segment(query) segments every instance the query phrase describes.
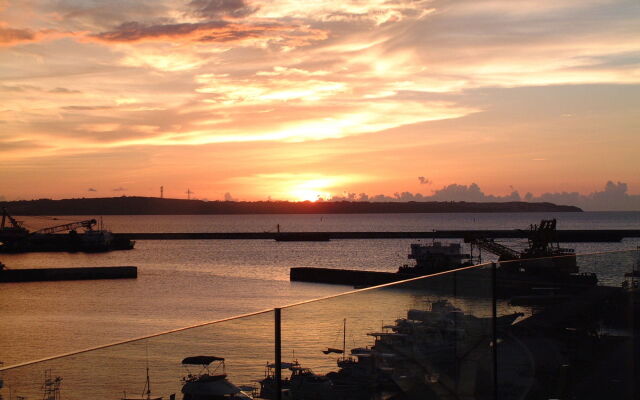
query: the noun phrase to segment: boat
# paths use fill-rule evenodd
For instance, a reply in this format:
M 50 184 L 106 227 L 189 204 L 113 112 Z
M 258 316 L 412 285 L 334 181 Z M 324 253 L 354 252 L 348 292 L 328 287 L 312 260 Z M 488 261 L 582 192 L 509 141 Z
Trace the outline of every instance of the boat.
M 161 400 L 164 398 L 151 395 L 151 387 L 149 373 L 149 368 L 147 365 L 146 370 L 146 378 L 145 385 L 142 392 L 141 396 L 128 396 L 125 391 L 121 400 Z
M 385 355 L 381 354 L 370 348 L 353 348 L 349 356 L 346 355 L 346 318 L 343 322 L 343 349 L 328 348 L 323 354 L 337 353 L 342 355 L 337 360 L 338 371 L 329 373 L 325 376 L 331 381 L 335 399 L 362 400 L 391 398 L 399 391 L 382 365 Z
M 435 241 L 430 244 L 412 244 L 408 258 L 416 261 L 415 265 L 403 265 L 395 272 L 370 271 L 330 268 L 302 267 L 294 267 L 290 269 L 290 280 L 297 281 L 351 285 L 357 288 L 361 288 L 394 282 L 462 267 L 472 265 L 470 255 L 462 253 L 462 246 L 458 243 L 451 243 L 447 245 Z
M 457 243 L 450 243 L 446 246 L 439 242 L 435 241 L 430 244 L 421 244 L 417 243 L 411 244 L 408 258 L 416 261 L 414 266 L 405 265 L 399 268 L 398 273 L 405 274 L 426 275 L 445 271 L 456 268 L 472 265 L 470 254 L 463 254 L 461 244 Z
M 183 400 L 252 400 L 250 396 L 228 380 L 225 370 L 224 358 L 213 356 L 193 356 L 182 359 L 182 363 L 187 369 L 187 374 L 182 379 L 182 385 Z M 189 366 L 196 366 L 200 366 L 200 370 L 194 374 L 189 370 Z
M 258 382 L 260 387 L 258 397 L 262 399 L 276 399 L 277 390 L 276 369 L 276 363 L 266 363 L 264 378 Z M 287 393 L 290 389 L 290 380 L 287 376 L 280 379 L 281 385 L 281 390 Z M 280 368 L 283 369 L 290 369 L 300 364 L 295 360 L 290 363 L 281 363 Z
M 625 278 L 621 285 L 623 289 L 629 293 L 634 294 L 637 296 L 640 295 L 640 247 L 637 252 L 639 253 L 633 266 L 631 271 L 624 274 Z
M 96 219 L 91 219 L 79 221 L 48 227 L 34 231 L 29 231 L 22 223 L 11 216 L 4 208 L 0 228 L 0 252 L 13 253 L 48 251 L 86 252 L 103 252 L 115 250 L 128 250 L 133 249 L 135 242 L 125 237 L 115 236 L 111 231 L 104 229 L 93 229 L 97 223 Z M 66 235 L 60 232 L 67 232 Z
M 333 384 L 330 379 L 325 376 L 316 374 L 309 368 L 304 367 L 296 360 L 290 363 L 281 363 L 281 369 L 288 369 L 291 373 L 289 377 L 283 377 L 281 380 L 282 398 L 294 400 L 336 400 L 336 394 Z M 259 381 L 260 387 L 259 398 L 266 399 L 276 399 L 277 389 L 275 374 L 276 363 L 267 364 L 265 378 Z
M 29 230 L 24 227 L 22 222 L 18 221 L 14 218 L 7 212 L 6 208 L 2 208 L 2 217 L 0 225 L 0 242 L 5 243 L 21 240 L 25 238 L 29 235 Z
M 580 271 L 577 265 L 575 250 L 560 247 L 557 235 L 557 222 L 555 218 L 550 220 L 541 220 L 540 224 L 531 224 L 527 232 L 527 247 L 521 251 L 509 247 L 503 244 L 497 243 L 493 238 L 477 237 L 469 237 L 464 240 L 471 244 L 472 252 L 474 248 L 485 250 L 498 256 L 499 265 L 504 271 L 515 272 L 522 272 L 532 275 L 547 276 L 551 277 L 561 275 L 576 274 Z
M 45 378 L 44 382 L 42 386 L 43 394 L 43 400 L 60 400 L 60 388 L 62 380 L 61 376 L 52 376 L 52 369 L 47 369 L 49 370 L 45 370 Z
M 499 333 L 511 326 L 515 320 L 524 314 L 515 313 L 499 317 L 494 321 L 492 317 L 479 317 L 463 312 L 445 299 L 431 302 L 428 309 L 408 309 L 406 318 L 397 319 L 394 324 L 383 327 L 383 331 L 367 333 L 376 340 L 371 347 L 373 354 L 377 355 L 377 370 L 385 372 L 402 393 L 410 398 L 418 393 L 424 397 L 447 398 L 453 393 L 465 393 L 471 398 L 473 393 L 479 393 L 486 389 L 486 382 L 477 379 L 478 373 L 490 363 L 492 342 L 494 337 L 494 325 Z M 464 388 L 459 387 L 460 383 L 464 383 Z

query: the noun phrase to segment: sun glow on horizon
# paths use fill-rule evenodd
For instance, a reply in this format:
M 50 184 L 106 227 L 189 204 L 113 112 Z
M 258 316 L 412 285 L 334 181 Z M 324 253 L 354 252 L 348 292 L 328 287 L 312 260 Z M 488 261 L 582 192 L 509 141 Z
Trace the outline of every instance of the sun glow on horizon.
M 308 189 L 297 189 L 290 192 L 292 196 L 294 201 L 307 201 L 314 202 L 320 200 L 320 199 L 327 200 L 331 198 L 332 194 L 328 192 L 325 192 Z
M 327 200 L 331 198 L 333 194 L 326 190 L 327 188 L 334 187 L 339 179 L 322 177 L 322 178 L 312 179 L 300 182 L 294 183 L 293 188 L 289 192 L 291 198 L 296 201 L 309 201 L 314 202 L 320 199 Z

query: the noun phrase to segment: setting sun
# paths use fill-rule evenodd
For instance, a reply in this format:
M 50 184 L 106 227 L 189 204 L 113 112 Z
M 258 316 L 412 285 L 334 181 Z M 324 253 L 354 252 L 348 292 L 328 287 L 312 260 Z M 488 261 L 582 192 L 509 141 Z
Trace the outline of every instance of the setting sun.
M 320 199 L 330 199 L 333 195 L 324 189 L 335 186 L 337 179 L 327 178 L 318 178 L 316 179 L 307 180 L 296 184 L 294 188 L 290 191 L 291 195 L 296 201 L 316 201 Z
M 638 12 L 637 1 L 556 2 L 464 1 L 454 3 L 425 0 L 356 0 L 307 2 L 252 0 L 146 0 L 119 3 L 115 13 L 105 0 L 82 1 L 0 0 L 0 150 L 1 200 L 125 196 L 158 196 L 188 198 L 193 191 L 198 199 L 252 201 L 268 200 L 311 201 L 341 198 L 367 201 L 486 200 L 512 201 L 525 198 L 574 204 L 577 197 L 599 192 L 606 181 L 616 183 L 610 188 L 621 200 L 602 202 L 608 208 L 635 209 L 640 183 L 637 172 L 637 86 Z
M 298 189 L 300 190 L 295 190 L 291 192 L 293 198 L 297 201 L 309 201 L 314 202 L 320 199 L 327 199 L 331 198 L 331 193 L 318 191 L 309 189 Z

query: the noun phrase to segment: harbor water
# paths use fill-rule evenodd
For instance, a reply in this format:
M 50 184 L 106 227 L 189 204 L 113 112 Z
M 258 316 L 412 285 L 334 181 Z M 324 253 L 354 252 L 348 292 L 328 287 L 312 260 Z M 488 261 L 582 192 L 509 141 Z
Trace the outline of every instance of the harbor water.
M 211 321 L 347 291 L 352 287 L 289 282 L 289 267 L 320 267 L 391 271 L 406 263 L 411 239 L 393 240 L 372 240 L 335 240 L 327 242 L 277 242 L 269 240 L 208 240 L 138 241 L 134 250 L 95 254 L 61 253 L 2 254 L 0 260 L 10 268 L 73 267 L 133 265 L 138 267 L 138 280 L 44 282 L 2 284 L 0 294 L 0 360 L 9 365 L 204 322 Z M 114 232 L 252 232 L 275 231 L 278 224 L 281 231 L 427 231 L 434 229 L 524 229 L 542 219 L 557 218 L 559 229 L 639 229 L 640 212 L 590 212 L 586 213 L 407 214 L 345 215 L 254 215 L 142 216 L 108 216 L 103 219 L 104 226 Z M 620 243 L 582 243 L 562 244 L 582 253 L 635 249 L 640 243 L 638 239 L 626 239 Z M 611 265 L 581 265 L 583 272 L 597 272 L 601 284 L 620 285 L 623 272 Z M 29 217 L 19 218 L 31 229 L 65 222 Z M 524 247 L 523 240 L 502 241 L 514 247 Z M 85 217 L 59 217 L 58 221 L 78 221 Z

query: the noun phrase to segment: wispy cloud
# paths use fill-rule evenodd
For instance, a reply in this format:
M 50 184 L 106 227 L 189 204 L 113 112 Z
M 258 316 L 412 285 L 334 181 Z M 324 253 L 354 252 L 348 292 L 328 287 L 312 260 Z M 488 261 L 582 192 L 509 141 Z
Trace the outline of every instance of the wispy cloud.
M 248 4 L 245 0 L 192 0 L 188 5 L 193 8 L 193 14 L 199 17 L 211 19 L 224 18 L 241 18 L 252 14 L 257 11 L 259 7 Z
M 640 85 L 638 11 L 636 0 L 542 0 L 532 4 L 502 0 L 447 1 L 443 0 L 361 0 L 299 2 L 295 0 L 193 0 L 182 2 L 155 0 L 96 2 L 30 0 L 5 3 L 0 15 L 0 121 L 9 146 L 3 150 L 13 165 L 36 165 L 42 158 L 95 156 L 123 151 L 130 165 L 137 165 L 135 153 L 144 150 L 151 160 L 186 147 L 185 166 L 199 147 L 232 149 L 238 158 L 250 146 L 275 148 L 270 164 L 279 156 L 280 173 L 294 168 L 304 173 L 339 174 L 321 169 L 339 164 L 347 176 L 374 167 L 384 184 L 408 175 L 406 164 L 430 173 L 424 182 L 456 182 L 464 178 L 460 167 L 476 157 L 475 171 L 493 165 L 501 174 L 486 174 L 481 184 L 496 179 L 513 182 L 525 175 L 547 180 L 551 170 L 596 174 L 596 162 L 609 161 L 598 178 L 602 180 L 615 176 L 632 184 L 629 149 L 638 141 L 631 114 L 639 105 L 632 89 Z M 570 159 L 558 155 L 560 147 L 565 151 L 579 141 L 581 152 Z M 306 165 L 290 148 L 305 142 Z M 215 193 L 228 191 L 246 198 L 236 187 L 224 187 Z M 610 149 L 606 156 L 594 155 L 605 148 Z M 221 172 L 210 179 L 223 180 Z M 606 125 L 608 134 L 596 130 Z

